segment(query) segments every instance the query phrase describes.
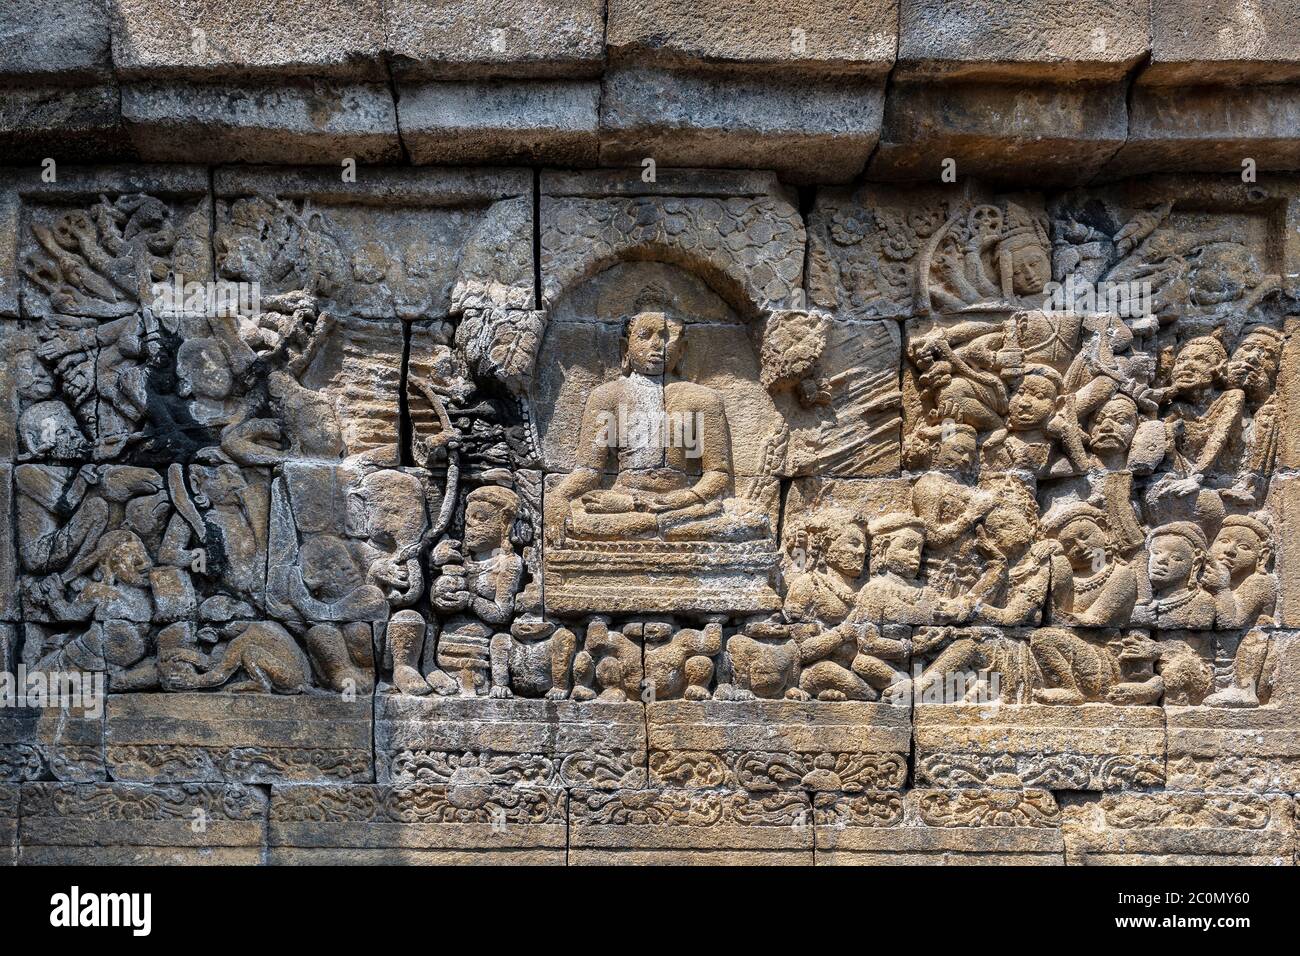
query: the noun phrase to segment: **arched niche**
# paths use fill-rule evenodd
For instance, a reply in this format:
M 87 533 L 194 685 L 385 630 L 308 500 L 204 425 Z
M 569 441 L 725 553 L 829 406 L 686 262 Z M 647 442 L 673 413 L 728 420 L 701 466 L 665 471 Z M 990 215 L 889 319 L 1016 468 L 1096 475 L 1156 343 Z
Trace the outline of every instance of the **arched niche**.
M 724 296 L 700 275 L 677 264 L 653 260 L 620 260 L 568 290 L 552 307 L 540 348 L 530 399 L 545 471 L 558 474 L 571 470 L 585 406 L 591 390 L 621 374 L 623 325 L 641 296 L 650 290 L 667 299 L 686 324 L 686 350 L 675 376 L 714 389 L 723 398 L 730 434 L 733 466 L 738 479 L 759 474 L 764 469 L 764 444 L 782 425 L 782 416 L 760 379 L 759 347 L 762 311 L 753 303 L 736 302 L 734 286 Z

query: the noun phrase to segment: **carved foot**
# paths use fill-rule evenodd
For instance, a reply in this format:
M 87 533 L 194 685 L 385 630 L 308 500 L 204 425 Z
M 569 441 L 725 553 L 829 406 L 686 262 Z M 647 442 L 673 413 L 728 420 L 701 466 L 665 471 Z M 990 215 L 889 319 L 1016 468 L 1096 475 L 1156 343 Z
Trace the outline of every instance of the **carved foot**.
M 699 685 L 691 685 L 685 688 L 684 695 L 685 700 L 696 701 L 705 701 L 711 699 L 711 695 L 707 688 Z
M 419 673 L 415 668 L 407 666 L 399 666 L 394 668 L 393 680 L 395 685 L 401 693 L 416 696 L 428 695 L 432 690 L 429 684 Z
M 844 692 L 836 690 L 823 690 L 817 694 L 818 701 L 836 702 L 848 700 Z
M 545 699 L 555 701 L 564 700 L 569 697 L 569 691 L 563 688 L 555 687 L 546 692 Z
M 444 671 L 435 669 L 425 675 L 424 679 L 433 692 L 440 696 L 454 696 L 458 691 L 460 686 L 456 680 Z
M 571 693 L 571 699 L 578 702 L 587 702 L 596 699 L 596 692 L 591 688 L 581 685 L 574 687 Z
M 1084 703 L 1084 696 L 1078 691 L 1065 688 L 1041 688 L 1033 690 L 1033 700 L 1038 703 L 1052 705 L 1075 705 Z
M 902 679 L 886 687 L 880 694 L 880 701 L 897 705 L 905 702 L 912 693 L 912 681 L 908 679 Z
M 1205 706 L 1228 708 L 1252 708 L 1260 706 L 1260 702 L 1254 689 L 1250 687 L 1232 687 L 1216 692 L 1206 697 L 1203 702 Z
M 493 699 L 509 699 L 514 697 L 513 693 L 508 686 L 492 686 L 488 696 Z

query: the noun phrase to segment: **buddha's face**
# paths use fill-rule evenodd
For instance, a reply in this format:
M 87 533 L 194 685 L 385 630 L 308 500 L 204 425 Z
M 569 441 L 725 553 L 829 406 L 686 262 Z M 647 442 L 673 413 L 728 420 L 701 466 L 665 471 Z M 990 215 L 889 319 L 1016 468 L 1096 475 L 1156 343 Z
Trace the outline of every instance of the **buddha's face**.
M 1148 563 L 1148 576 L 1153 587 L 1158 589 L 1184 585 L 1189 581 L 1198 559 L 1197 549 L 1188 540 L 1180 535 L 1158 535 L 1151 542 Z
M 1046 423 L 1054 408 L 1057 398 L 1057 391 L 1053 382 L 1040 375 L 1028 375 L 1010 401 L 1009 425 L 1018 430 L 1027 430 L 1039 427 Z
M 630 370 L 651 377 L 661 376 L 675 367 L 684 350 L 684 327 L 681 321 L 657 312 L 643 312 L 635 316 L 630 322 L 626 347 L 626 362 Z
M 1248 528 L 1237 526 L 1230 526 L 1222 529 L 1216 538 L 1211 550 L 1213 559 L 1235 577 L 1255 571 L 1260 565 L 1262 543 L 1256 534 Z
M 1260 335 L 1248 335 L 1235 351 L 1227 367 L 1227 377 L 1231 385 L 1253 392 L 1265 391 L 1270 387 L 1278 369 L 1279 355 L 1277 344 L 1267 337 Z
M 1113 399 L 1104 405 L 1094 418 L 1089 434 L 1091 447 L 1098 451 L 1122 451 L 1130 446 L 1137 429 L 1137 419 L 1136 410 L 1132 403 L 1124 400 Z
M 1212 386 L 1223 359 L 1221 351 L 1217 344 L 1209 341 L 1195 341 L 1190 343 L 1181 350 L 1176 358 L 1172 372 L 1173 383 L 1179 388 L 1185 391 L 1195 391 L 1208 388 Z
M 890 534 L 884 548 L 884 560 L 885 570 L 907 579 L 916 577 L 920 570 L 922 553 L 924 544 L 924 536 L 920 531 L 910 528 L 905 528 Z
M 861 573 L 866 556 L 866 540 L 860 528 L 850 525 L 833 542 L 827 553 L 827 564 L 836 571 L 855 577 Z

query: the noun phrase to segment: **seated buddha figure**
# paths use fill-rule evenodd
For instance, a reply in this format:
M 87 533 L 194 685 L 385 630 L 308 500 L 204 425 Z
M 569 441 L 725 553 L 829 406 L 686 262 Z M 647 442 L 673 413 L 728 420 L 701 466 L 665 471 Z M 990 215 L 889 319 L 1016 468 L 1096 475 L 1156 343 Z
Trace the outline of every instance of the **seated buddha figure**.
M 585 405 L 574 469 L 555 490 L 566 506 L 563 534 L 565 538 L 581 540 L 645 540 L 736 542 L 765 538 L 771 531 L 767 514 L 747 500 L 734 497 L 730 433 L 722 395 L 712 388 L 679 378 L 675 373 L 685 351 L 684 320 L 657 305 L 640 309 L 626 321 L 621 377 L 593 389 Z M 617 470 L 611 486 L 601 487 L 612 455 Z

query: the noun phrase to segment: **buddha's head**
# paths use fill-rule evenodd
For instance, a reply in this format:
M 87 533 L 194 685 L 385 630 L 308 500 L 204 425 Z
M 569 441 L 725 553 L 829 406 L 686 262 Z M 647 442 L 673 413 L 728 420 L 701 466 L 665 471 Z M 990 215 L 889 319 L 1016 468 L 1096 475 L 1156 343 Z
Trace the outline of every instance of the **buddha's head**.
M 681 319 L 664 311 L 645 310 L 637 312 L 629 318 L 626 324 L 623 369 L 652 377 L 658 377 L 672 372 L 682 357 L 685 348 L 684 325 Z

